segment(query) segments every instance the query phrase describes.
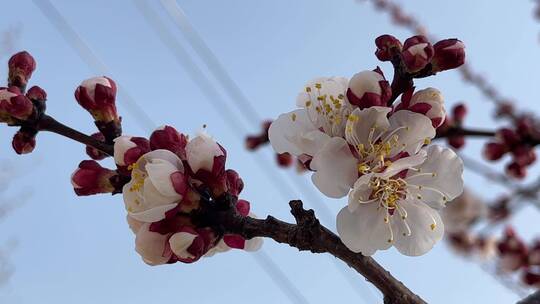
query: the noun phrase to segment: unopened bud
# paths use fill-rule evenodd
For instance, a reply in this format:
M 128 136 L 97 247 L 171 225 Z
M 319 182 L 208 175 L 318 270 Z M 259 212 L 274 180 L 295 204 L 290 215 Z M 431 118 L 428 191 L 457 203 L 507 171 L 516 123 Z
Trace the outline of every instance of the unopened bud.
M 403 44 L 402 57 L 403 63 L 409 73 L 413 73 L 417 72 L 421 70 L 429 64 L 433 56 L 434 52 L 433 46 L 429 42 L 425 36 L 418 35 L 407 39 Z
M 85 160 L 80 163 L 78 169 L 71 175 L 71 180 L 75 193 L 80 196 L 94 195 L 100 193 L 111 193 L 115 189 L 110 180 L 116 173 L 113 171 L 102 167 L 96 161 L 90 160 Z
M 375 43 L 377 47 L 375 54 L 378 59 L 382 61 L 389 61 L 395 56 L 400 53 L 402 49 L 402 45 L 400 41 L 396 37 L 389 35 L 383 35 L 376 38 Z
M 447 70 L 457 68 L 465 63 L 465 45 L 460 40 L 456 39 L 446 39 L 438 42 L 433 46 L 434 51 L 434 55 L 432 61 L 433 71 L 435 72 Z
M 374 106 L 387 106 L 388 101 L 392 95 L 390 86 L 381 71 L 377 70 L 378 71 L 363 71 L 354 75 L 350 80 L 346 95 L 350 103 L 357 106 L 362 109 Z
M 26 51 L 21 52 L 17 53 L 10 58 L 8 63 L 9 69 L 9 73 L 8 82 L 9 86 L 15 86 L 21 89 L 21 91 L 24 91 L 28 82 L 31 77 L 33 72 L 36 68 L 36 63 L 33 57 Z
M 493 142 L 489 143 L 488 143 L 484 146 L 483 155 L 487 160 L 489 160 L 493 161 L 498 160 L 507 152 L 508 152 L 508 147 L 505 145 L 500 143 Z
M 12 147 L 18 155 L 31 153 L 34 149 L 36 145 L 36 139 L 35 141 L 36 132 L 28 130 L 28 131 L 21 129 L 14 136 L 12 142 Z
M 176 154 L 180 159 L 185 160 L 186 158 L 186 146 L 188 141 L 186 136 L 183 134 L 178 132 L 174 127 L 168 126 L 162 126 L 153 132 L 150 137 L 150 147 L 152 150 L 163 149 L 168 150 Z

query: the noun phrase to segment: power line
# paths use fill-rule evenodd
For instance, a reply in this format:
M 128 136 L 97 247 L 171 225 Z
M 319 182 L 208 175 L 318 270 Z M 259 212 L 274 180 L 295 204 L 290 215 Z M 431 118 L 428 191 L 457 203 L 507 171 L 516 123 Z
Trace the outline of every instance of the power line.
M 76 52 L 80 57 L 91 69 L 95 74 L 101 74 L 112 75 L 111 71 L 106 65 L 74 30 L 60 13 L 49 0 L 39 1 L 41 0 L 33 0 L 34 4 L 38 7 L 61 35 Z M 118 83 L 118 93 L 119 99 L 123 102 L 126 109 L 134 118 L 138 122 L 146 129 L 153 130 L 156 125 L 148 115 L 137 103 L 131 95 Z
M 261 123 L 262 119 L 255 110 L 253 105 L 222 65 L 217 57 L 201 36 L 197 32 L 176 0 L 161 0 L 160 2 L 176 25 L 184 35 L 194 50 L 202 59 L 208 69 L 223 87 L 232 101 L 239 103 L 239 109 L 243 117 L 247 119 L 251 124 L 251 128 L 255 128 Z M 308 195 L 309 201 L 316 205 L 319 214 L 325 222 L 329 223 L 333 222 L 333 218 L 332 213 L 325 203 L 318 196 L 314 195 L 313 190 L 304 183 L 295 178 L 291 178 L 292 182 L 303 193 Z M 366 294 L 361 292 L 357 289 L 358 285 L 358 281 L 349 274 L 338 261 L 334 259 L 335 265 L 345 278 L 359 295 L 364 298 Z M 171 33 L 169 39 L 175 38 Z
M 34 3 L 42 12 L 66 41 L 77 53 L 86 64 L 95 72 L 105 74 L 112 74 L 110 70 L 103 61 L 99 58 L 70 25 L 52 3 L 48 0 L 33 0 Z M 305 298 L 276 264 L 272 260 L 266 253 L 262 252 L 256 255 L 252 255 L 258 263 L 280 289 L 295 303 L 308 303 Z M 124 104 L 134 117 L 137 122 L 144 125 L 143 127 L 151 132 L 157 126 L 152 120 L 128 93 L 119 86 L 119 96 L 128 103 Z M 241 129 L 237 123 L 232 122 L 234 127 Z M 200 74 L 203 78 L 197 80 L 204 80 L 204 74 Z M 224 112 L 229 112 L 226 108 Z

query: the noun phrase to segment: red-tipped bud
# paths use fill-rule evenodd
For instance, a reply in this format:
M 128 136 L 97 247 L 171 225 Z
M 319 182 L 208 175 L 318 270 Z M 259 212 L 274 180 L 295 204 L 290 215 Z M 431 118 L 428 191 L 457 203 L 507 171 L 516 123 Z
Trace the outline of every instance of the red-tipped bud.
M 346 95 L 350 103 L 357 106 L 362 109 L 374 106 L 386 106 L 388 101 L 392 95 L 390 86 L 379 68 L 375 71 L 363 71 L 354 75 L 350 80 Z
M 21 120 L 26 120 L 31 117 L 34 111 L 34 107 L 32 101 L 25 96 L 26 95 L 21 95 L 19 90 L 15 87 L 8 88 L 0 88 L 0 122 L 4 122 L 11 123 L 14 119 Z
M 510 176 L 517 179 L 522 179 L 526 177 L 527 171 L 525 167 L 518 164 L 519 163 L 513 162 L 506 166 L 506 173 Z
M 493 142 L 489 143 L 488 143 L 484 146 L 483 155 L 487 160 L 489 160 L 493 161 L 498 160 L 507 152 L 508 152 L 508 147 L 505 145 L 500 143 Z
M 376 38 L 375 43 L 377 47 L 375 54 L 378 59 L 382 61 L 389 61 L 395 56 L 400 53 L 402 49 L 402 45 L 400 41 L 396 37 L 389 35 L 383 35 Z
M 291 154 L 287 153 L 282 153 L 280 154 L 276 154 L 276 160 L 279 166 L 282 167 L 289 167 L 293 164 L 293 160 L 294 160 Z
M 33 86 L 27 91 L 26 96 L 28 98 L 33 101 L 36 106 L 38 107 L 38 111 L 43 112 L 44 112 L 46 108 L 46 104 L 47 94 L 43 89 L 38 86 Z
M 77 170 L 71 175 L 71 180 L 75 193 L 80 196 L 94 195 L 100 193 L 112 193 L 115 189 L 110 180 L 116 173 L 113 171 L 99 165 L 96 161 L 90 160 L 85 160 L 80 163 Z
M 502 128 L 496 132 L 496 137 L 507 146 L 510 147 L 514 146 L 520 142 L 521 140 L 520 136 L 513 130 L 512 130 L 508 128 Z
M 406 96 L 402 97 L 402 102 L 396 109 L 400 110 L 403 109 L 422 114 L 428 117 L 432 122 L 433 127 L 437 128 L 443 124 L 446 116 L 446 111 L 444 105 L 444 99 L 440 91 L 434 88 L 425 88 L 427 89 L 420 90 L 414 93 L 410 99 Z M 410 90 L 409 94 L 413 92 Z
M 233 195 L 235 196 L 239 196 L 244 187 L 244 185 L 243 181 L 239 175 L 235 170 L 229 169 L 227 171 L 226 169 L 227 184 L 228 192 Z
M 496 113 L 495 113 L 497 117 L 510 116 L 512 116 L 514 113 L 514 107 L 511 102 L 502 102 L 498 104 L 496 109 Z
M 429 64 L 434 53 L 433 47 L 425 36 L 418 35 L 409 38 L 405 41 L 403 45 L 402 56 L 402 60 L 408 72 L 413 73 L 417 72 L 421 70 Z
M 82 107 L 91 113 L 95 121 L 103 123 L 107 123 L 113 121 L 120 121 L 117 113 L 115 101 L 117 88 L 115 82 L 111 79 L 107 77 L 93 77 L 82 82 L 75 92 L 75 98 Z
M 9 75 L 8 80 L 9 86 L 15 86 L 20 88 L 23 92 L 29 80 L 31 77 L 33 72 L 36 68 L 36 63 L 33 57 L 26 51 L 21 52 L 17 53 L 10 58 L 8 63 L 9 69 Z
M 450 136 L 448 139 L 448 144 L 454 148 L 457 149 L 461 149 L 465 144 L 465 137 L 463 136 Z
M 119 168 L 123 168 L 129 170 L 129 166 L 134 164 L 141 156 L 150 151 L 150 144 L 148 140 L 144 138 L 140 137 L 121 136 L 114 139 L 114 156 L 115 162 Z
M 163 149 L 168 150 L 176 154 L 180 159 L 185 160 L 186 158 L 186 146 L 188 141 L 186 136 L 178 132 L 174 127 L 168 126 L 162 126 L 153 132 L 150 137 L 150 147 L 152 150 Z
M 434 55 L 432 60 L 433 72 L 443 71 L 456 68 L 464 64 L 465 60 L 465 45 L 460 40 L 456 39 L 447 39 L 437 42 L 433 47 L 434 51 Z
M 240 199 L 240 200 L 237 201 L 236 205 L 236 209 L 241 216 L 244 217 L 248 216 L 249 214 L 250 208 L 250 204 L 248 201 Z
M 88 156 L 95 160 L 101 160 L 107 157 L 108 157 L 108 155 L 101 151 L 90 146 L 86 146 L 86 152 Z M 100 141 L 104 141 L 106 139 L 105 138 L 101 132 L 98 132 L 91 135 L 94 138 Z
M 528 166 L 535 162 L 536 160 L 536 154 L 533 148 L 529 146 L 523 145 L 521 145 L 512 150 L 513 158 L 514 162 L 520 166 Z
M 31 153 L 34 149 L 36 145 L 36 142 L 35 137 L 36 133 L 34 132 L 28 132 L 21 130 L 14 135 L 12 142 L 12 146 L 16 153 L 20 155 L 22 154 L 26 154 Z
M 455 105 L 452 111 L 453 113 L 453 117 L 456 122 L 462 123 L 467 113 L 467 108 L 465 104 L 461 103 L 460 103 L 456 105 Z
M 257 149 L 262 143 L 261 137 L 259 136 L 247 136 L 245 140 L 245 145 L 246 149 L 252 151 Z

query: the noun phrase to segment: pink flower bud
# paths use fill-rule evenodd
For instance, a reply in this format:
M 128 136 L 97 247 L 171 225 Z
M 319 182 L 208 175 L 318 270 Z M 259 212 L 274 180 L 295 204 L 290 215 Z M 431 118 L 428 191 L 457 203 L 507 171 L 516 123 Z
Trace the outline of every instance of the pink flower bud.
M 528 166 L 535 162 L 536 160 L 536 155 L 534 149 L 534 148 L 525 145 L 521 145 L 512 150 L 513 158 L 514 162 L 518 164 L 520 166 Z
M 10 58 L 8 63 L 9 69 L 9 75 L 8 80 L 9 86 L 15 86 L 21 88 L 23 91 L 31 77 L 33 72 L 36 68 L 36 63 L 33 57 L 26 51 L 21 52 L 17 53 Z
M 243 181 L 239 175 L 235 170 L 229 169 L 227 170 L 226 171 L 228 192 L 233 195 L 237 196 L 240 194 L 244 187 L 244 185 Z
M 180 159 L 185 160 L 186 158 L 186 146 L 188 141 L 186 136 L 178 132 L 174 127 L 168 126 L 162 126 L 153 132 L 150 137 L 150 147 L 152 150 L 163 149 L 168 150 L 176 154 Z
M 448 144 L 454 148 L 457 149 L 461 149 L 465 144 L 465 137 L 463 136 L 450 136 L 448 139 Z
M 32 102 L 25 96 L 20 94 L 20 91 L 15 87 L 8 88 L 0 88 L 0 121 L 11 123 L 13 119 L 22 120 L 26 120 L 31 117 L 34 111 L 34 107 Z
M 33 101 L 36 106 L 38 107 L 38 111 L 41 113 L 45 112 L 46 106 L 47 93 L 41 88 L 37 86 L 33 86 L 27 91 L 26 96 L 28 98 Z
M 493 142 L 489 143 L 488 143 L 484 146 L 483 155 L 487 160 L 489 160 L 493 161 L 498 160 L 507 152 L 508 152 L 508 147 L 505 145 L 500 143 Z
M 115 101 L 117 88 L 115 83 L 112 79 L 102 76 L 104 77 L 96 77 L 84 80 L 75 92 L 75 98 L 82 107 L 91 113 L 95 120 L 104 123 L 112 121 L 120 121 L 117 113 Z
M 506 166 L 506 173 L 510 176 L 517 179 L 522 179 L 526 177 L 527 172 L 525 167 L 515 162 L 513 162 Z
M 198 260 L 205 254 L 208 249 L 207 245 L 203 236 L 199 235 L 197 231 L 190 227 L 186 226 L 182 227 L 180 231 L 172 235 L 169 240 L 169 244 L 172 251 L 178 260 L 184 263 L 192 263 Z
M 433 47 L 425 36 L 418 35 L 407 39 L 404 43 L 402 53 L 402 60 L 408 72 L 413 73 L 417 72 L 421 70 L 429 64 L 433 55 L 434 51 Z
M 12 146 L 16 153 L 20 155 L 22 154 L 26 154 L 31 153 L 34 149 L 36 145 L 35 134 L 36 136 L 35 132 L 27 132 L 20 130 L 15 135 L 12 141 Z
M 241 216 L 244 217 L 248 216 L 249 214 L 250 208 L 250 204 L 248 201 L 241 199 L 237 201 L 236 205 L 236 209 Z
M 148 140 L 144 138 L 140 137 L 121 136 L 114 139 L 114 156 L 115 162 L 120 168 L 124 168 L 130 171 L 128 167 L 136 162 L 143 155 L 150 151 L 150 144 Z
M 401 103 L 396 108 L 396 110 L 407 110 L 425 115 L 431 119 L 433 127 L 437 128 L 443 124 L 446 116 L 446 111 L 444 107 L 444 99 L 440 91 L 434 88 L 427 88 L 416 92 L 410 97 L 409 97 L 413 90 L 410 90 L 403 95 Z
M 346 95 L 350 103 L 357 106 L 362 109 L 374 106 L 387 106 L 388 101 L 392 95 L 390 86 L 379 69 L 375 71 L 363 71 L 356 74 L 350 79 Z
M 464 64 L 465 60 L 465 46 L 460 40 L 456 39 L 447 39 L 437 42 L 433 47 L 434 51 L 434 55 L 432 60 L 433 72 L 443 71 L 456 68 Z
M 262 143 L 261 137 L 259 136 L 247 136 L 245 140 L 245 146 L 247 150 L 253 151 L 257 149 Z
M 496 137 L 503 143 L 507 146 L 510 147 L 517 145 L 521 140 L 520 136 L 514 131 L 508 128 L 502 128 L 496 132 Z
M 104 159 L 109 156 L 108 155 L 101 151 L 90 146 L 86 146 L 86 152 L 88 156 L 95 160 L 100 160 Z M 105 140 L 105 138 L 101 132 L 98 132 L 91 135 L 94 138 L 98 140 L 103 141 Z
M 465 104 L 461 103 L 455 105 L 452 111 L 454 120 L 460 123 L 462 123 L 467 113 L 467 108 Z
M 276 159 L 278 166 L 283 167 L 289 167 L 293 164 L 293 160 L 294 160 L 291 154 L 287 153 L 280 153 L 282 154 L 276 153 Z
M 78 169 L 71 175 L 71 180 L 75 193 L 80 196 L 94 195 L 100 193 L 110 193 L 114 191 L 114 188 L 109 179 L 116 174 L 114 171 L 104 168 L 95 161 L 91 160 L 85 160 L 80 163 Z
M 389 61 L 396 55 L 400 53 L 402 49 L 402 45 L 400 41 L 396 37 L 389 35 L 383 35 L 376 38 L 375 43 L 377 47 L 375 54 L 378 59 L 382 61 Z

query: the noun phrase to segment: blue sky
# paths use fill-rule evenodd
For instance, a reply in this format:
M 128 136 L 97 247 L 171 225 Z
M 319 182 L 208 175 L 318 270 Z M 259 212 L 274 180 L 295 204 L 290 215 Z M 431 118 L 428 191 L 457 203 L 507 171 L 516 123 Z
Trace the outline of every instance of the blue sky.
M 146 266 L 133 249 L 135 240 L 127 226 L 121 197 L 99 196 L 79 198 L 74 195 L 69 182 L 69 175 L 86 156 L 81 145 L 52 134 L 39 134 L 37 148 L 32 155 L 16 157 L 9 146 L 14 129 L 1 127 L 1 158 L 13 163 L 24 175 L 13 180 L 7 194 L 14 196 L 32 191 L 31 198 L 1 223 L 0 245 L 16 239 L 18 244 L 9 257 L 17 270 L 8 284 L 0 290 L 0 303 L 152 303 L 167 301 L 174 303 L 252 303 L 292 303 L 248 253 L 230 252 L 190 265 L 179 264 L 157 267 Z M 351 76 L 356 72 L 380 65 L 391 76 L 390 66 L 378 62 L 374 56 L 374 39 L 385 32 L 404 39 L 411 34 L 391 23 L 387 17 L 375 11 L 371 5 L 351 1 L 256 1 L 242 0 L 220 1 L 192 1 L 178 0 L 191 22 L 262 117 L 272 118 L 293 108 L 296 94 L 306 81 L 317 76 Z M 228 166 L 240 172 L 246 185 L 243 196 L 252 202 L 253 211 L 261 216 L 269 214 L 291 221 L 286 202 L 290 199 L 303 198 L 307 206 L 313 206 L 314 197 L 325 202 L 335 216 L 345 201 L 324 198 L 315 191 L 308 178 L 275 169 L 270 150 L 260 151 L 257 158 L 243 149 L 243 137 L 251 131 L 250 120 L 242 119 L 240 105 L 218 89 L 218 93 L 234 116 L 225 116 L 224 107 L 216 107 L 159 39 L 132 1 L 56 1 L 54 5 L 112 71 L 111 77 L 117 81 L 158 125 L 169 124 L 186 133 L 193 133 L 203 125 L 228 149 Z M 516 98 L 520 107 L 535 110 L 540 94 L 536 72 L 540 69 L 538 34 L 540 26 L 532 17 L 532 1 L 498 2 L 483 0 L 427 1 L 400 1 L 439 37 L 458 37 L 466 43 L 468 58 L 476 70 L 485 73 L 503 94 Z M 48 112 L 67 124 L 87 133 L 95 132 L 90 116 L 76 105 L 72 92 L 82 80 L 95 75 L 30 0 L 19 0 L 3 4 L 7 12 L 0 21 L 0 30 L 19 24 L 23 27 L 17 47 L 31 52 L 39 63 L 31 83 L 39 85 L 48 91 Z M 518 298 L 473 263 L 454 255 L 442 241 L 427 255 L 415 258 L 405 257 L 393 250 L 377 253 L 374 257 L 408 286 L 431 303 L 513 303 Z M 380 295 L 360 277 L 342 265 L 338 269 L 332 257 L 301 252 L 267 239 L 264 249 L 310 303 L 346 302 L 381 303 Z M 448 72 L 416 82 L 419 88 L 434 86 L 442 91 L 449 106 L 464 99 L 472 110 L 467 122 L 471 126 L 495 126 L 490 117 L 493 106 L 475 89 L 462 83 L 457 72 Z M 537 210 L 527 207 L 514 220 L 520 233 L 528 237 L 538 235 L 538 226 L 530 225 L 539 219 Z M 504 190 L 469 172 L 465 172 L 466 185 L 487 197 L 494 197 Z M 123 101 L 118 100 L 126 134 L 148 136 L 149 131 L 131 115 Z M 264 170 L 276 170 L 273 174 L 289 185 L 292 178 L 310 192 L 297 190 L 282 196 Z M 184 47 L 189 48 L 187 41 L 156 0 L 148 3 Z M 468 141 L 465 154 L 478 158 L 482 140 Z M 356 279 L 358 294 L 342 275 L 341 270 Z M 245 133 L 230 128 L 231 120 L 241 125 Z M 334 230 L 334 219 L 324 223 Z M 197 57 L 196 64 L 210 75 Z

